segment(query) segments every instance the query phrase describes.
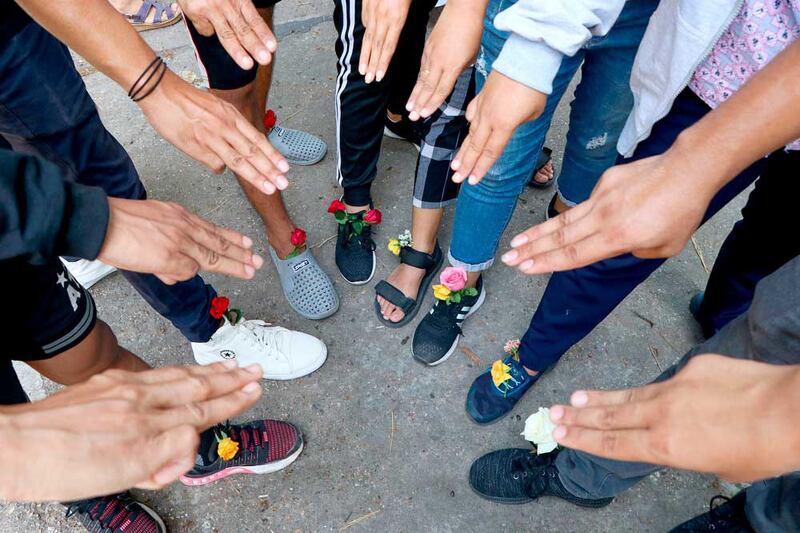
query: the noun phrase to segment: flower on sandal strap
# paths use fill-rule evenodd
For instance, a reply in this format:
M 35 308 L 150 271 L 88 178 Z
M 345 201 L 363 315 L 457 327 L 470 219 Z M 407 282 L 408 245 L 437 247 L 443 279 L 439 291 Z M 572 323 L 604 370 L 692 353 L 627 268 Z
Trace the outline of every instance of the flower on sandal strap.
M 290 259 L 298 256 L 302 252 L 307 240 L 307 234 L 303 229 L 299 228 L 295 228 L 291 234 L 290 239 L 291 243 L 294 247 L 293 251 L 286 256 L 286 259 Z
M 405 230 L 403 233 L 399 234 L 397 238 L 390 239 L 388 245 L 388 250 L 395 255 L 399 255 L 402 248 L 412 246 L 413 243 L 411 233 L 409 230 Z
M 457 267 L 448 267 L 443 270 L 440 275 L 440 284 L 432 287 L 435 298 L 448 304 L 454 303 L 459 304 L 464 296 L 474 296 L 478 294 L 477 289 L 466 287 L 467 277 L 467 273 L 463 268 Z

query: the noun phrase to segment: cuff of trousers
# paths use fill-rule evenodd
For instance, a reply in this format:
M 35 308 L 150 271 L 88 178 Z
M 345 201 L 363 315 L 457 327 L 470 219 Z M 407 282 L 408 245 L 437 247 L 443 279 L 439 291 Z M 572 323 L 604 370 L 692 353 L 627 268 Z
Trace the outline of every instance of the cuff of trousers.
M 488 261 L 476 264 L 467 263 L 460 261 L 453 256 L 451 250 L 448 250 L 448 260 L 451 265 L 458 268 L 462 268 L 468 272 L 481 272 L 486 270 L 492 266 L 494 262 L 494 258 L 492 258 Z
M 565 197 L 560 190 L 557 190 L 557 194 L 560 201 L 566 205 L 571 208 L 577 206 L 578 204 L 579 203 L 570 200 Z
M 519 360 L 522 365 L 527 369 L 535 371 L 539 373 L 547 371 L 550 367 L 546 367 L 542 368 L 542 366 L 537 360 L 536 356 L 528 349 L 527 349 L 525 344 L 521 343 L 519 350 Z
M 412 204 L 414 208 L 433 209 L 444 208 L 454 204 L 457 200 L 456 198 L 448 200 L 436 202 L 425 201 L 415 198 L 413 198 Z
M 348 186 L 344 187 L 343 199 L 344 203 L 351 206 L 372 205 L 371 192 L 371 184 L 367 184 L 368 185 Z

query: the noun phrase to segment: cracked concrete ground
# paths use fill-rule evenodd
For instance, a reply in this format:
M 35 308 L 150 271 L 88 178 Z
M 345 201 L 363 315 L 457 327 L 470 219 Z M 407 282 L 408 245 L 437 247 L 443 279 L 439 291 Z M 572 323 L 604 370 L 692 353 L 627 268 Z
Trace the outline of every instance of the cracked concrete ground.
M 581 387 L 623 387 L 649 381 L 699 340 L 699 331 L 687 311 L 688 298 L 704 284 L 718 246 L 737 217 L 741 197 L 698 233 L 696 242 L 651 277 L 525 397 L 512 415 L 487 428 L 471 424 L 463 410 L 465 393 L 472 380 L 501 353 L 503 341 L 521 336 L 546 284 L 546 277 L 522 277 L 499 265 L 486 278 L 489 296 L 482 310 L 466 324 L 461 346 L 479 357 L 480 365 L 461 351 L 440 367 L 425 368 L 411 360 L 409 342 L 413 326 L 397 330 L 381 328 L 372 311 L 373 285 L 351 287 L 337 276 L 333 261 L 334 224 L 325 211 L 328 201 L 340 193 L 335 181 L 335 135 L 332 100 L 335 80 L 334 33 L 328 2 L 287 0 L 276 9 L 276 28 L 281 40 L 270 104 L 286 126 L 311 131 L 327 140 L 331 153 L 317 166 L 293 169 L 286 200 L 298 226 L 306 228 L 318 259 L 332 276 L 343 303 L 337 315 L 320 323 L 301 319 L 288 308 L 270 263 L 250 283 L 211 275 L 205 277 L 252 318 L 261 318 L 318 335 L 329 345 L 329 360 L 319 372 L 294 382 L 264 382 L 265 396 L 245 417 L 271 417 L 290 420 L 301 427 L 307 438 L 306 451 L 293 466 L 274 475 L 230 478 L 207 487 L 191 488 L 177 484 L 157 492 L 135 492 L 160 513 L 172 532 L 341 531 L 361 532 L 584 531 L 662 531 L 706 509 L 708 499 L 720 490 L 713 477 L 670 471 L 651 476 L 603 510 L 585 510 L 551 498 L 529 505 L 503 506 L 482 500 L 470 491 L 466 477 L 471 460 L 495 448 L 527 445 L 519 435 L 525 416 Z M 230 174 L 214 176 L 157 137 L 121 89 L 79 60 L 85 80 L 107 126 L 131 154 L 152 198 L 174 200 L 219 224 L 233 227 L 253 237 L 266 258 L 263 228 Z M 102 318 L 112 326 L 122 343 L 154 366 L 192 362 L 188 341 L 148 306 L 117 274 L 92 289 Z M 416 150 L 401 142 L 386 139 L 373 194 L 386 222 L 379 228 L 377 280 L 386 276 L 397 262 L 384 247 L 388 238 L 410 226 L 410 199 Z M 59 505 L 4 504 L 0 510 L 0 531 L 80 531 Z M 179 26 L 143 34 L 178 73 L 199 73 L 185 31 Z M 550 192 L 525 190 L 506 237 L 543 219 Z M 554 148 L 558 168 L 567 129 L 567 100 L 556 115 L 548 144 Z M 29 370 L 24 375 L 27 388 L 36 398 L 56 388 Z M 449 240 L 451 212 L 442 233 L 445 245 Z

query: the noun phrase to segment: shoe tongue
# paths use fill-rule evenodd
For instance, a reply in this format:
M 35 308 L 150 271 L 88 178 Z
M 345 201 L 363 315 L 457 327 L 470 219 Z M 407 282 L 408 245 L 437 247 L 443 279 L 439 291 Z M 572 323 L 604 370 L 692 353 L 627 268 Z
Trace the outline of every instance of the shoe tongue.
M 195 464 L 199 466 L 207 466 L 214 463 L 218 459 L 217 448 L 217 441 L 214 431 L 220 426 L 215 426 L 201 433 L 199 446 L 195 461 Z

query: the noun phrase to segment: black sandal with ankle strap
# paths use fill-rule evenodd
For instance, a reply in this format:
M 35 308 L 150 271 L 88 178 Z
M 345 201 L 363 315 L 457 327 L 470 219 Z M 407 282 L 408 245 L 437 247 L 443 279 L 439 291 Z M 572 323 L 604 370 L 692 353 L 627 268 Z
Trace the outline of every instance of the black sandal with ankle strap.
M 415 250 L 410 247 L 403 247 L 400 252 L 400 263 L 425 270 L 425 275 L 420 283 L 417 295 L 417 299 L 409 298 L 398 289 L 383 279 L 375 287 L 375 293 L 404 312 L 404 318 L 397 322 L 384 319 L 381 313 L 380 304 L 374 299 L 374 308 L 381 323 L 390 328 L 399 328 L 413 320 L 419 310 L 424 299 L 429 285 L 443 264 L 443 255 L 437 241 L 433 253 L 429 254 Z

